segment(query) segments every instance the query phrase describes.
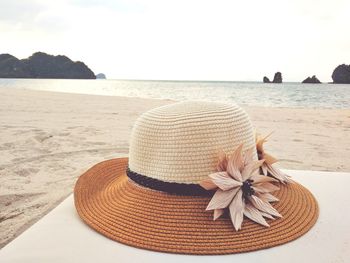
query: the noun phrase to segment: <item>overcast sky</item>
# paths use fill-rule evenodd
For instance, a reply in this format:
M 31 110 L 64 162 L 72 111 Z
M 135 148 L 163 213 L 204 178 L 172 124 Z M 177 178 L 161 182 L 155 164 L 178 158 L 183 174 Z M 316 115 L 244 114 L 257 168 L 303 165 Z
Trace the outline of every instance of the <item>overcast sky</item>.
M 138 1 L 134 0 L 0 0 L 0 53 L 9 53 L 19 58 L 25 58 L 37 51 L 41 51 L 56 55 L 63 54 L 74 60 L 84 61 L 95 73 L 103 72 L 110 78 L 137 79 L 221 80 L 232 80 L 261 81 L 263 76 L 273 77 L 274 72 L 281 71 L 285 81 L 300 81 L 310 75 L 317 75 L 321 81 L 331 81 L 332 70 L 340 63 L 350 64 L 350 0 L 279 0 L 223 1 L 219 0 L 207 1 L 177 0 L 173 1 L 159 0 Z

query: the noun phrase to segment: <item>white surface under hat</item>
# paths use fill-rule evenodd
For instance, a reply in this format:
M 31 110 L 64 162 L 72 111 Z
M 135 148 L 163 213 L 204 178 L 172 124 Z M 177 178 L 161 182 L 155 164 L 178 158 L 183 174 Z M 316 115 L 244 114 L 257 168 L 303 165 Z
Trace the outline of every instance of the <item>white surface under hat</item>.
M 82 222 L 76 212 L 73 201 L 73 196 L 69 197 L 51 212 L 16 239 L 0 250 L 0 263 L 10 263 L 26 262 L 30 263 L 45 262 L 55 263 L 60 262 L 114 262 L 141 262 L 145 263 L 150 262 L 155 263 L 166 262 L 197 263 L 218 262 L 222 263 L 229 262 L 257 262 L 261 263 L 284 262 L 296 262 L 300 263 L 309 262 L 327 263 L 332 262 L 348 262 L 350 255 L 350 213 L 349 209 L 350 199 L 348 188 L 350 184 L 350 173 L 321 172 L 305 171 L 287 171 L 293 178 L 311 190 L 319 202 L 320 210 L 319 218 L 316 224 L 308 233 L 293 241 L 280 246 L 248 253 L 217 256 L 203 256 L 183 255 L 162 253 L 139 249 L 121 244 L 108 239 L 94 231 Z

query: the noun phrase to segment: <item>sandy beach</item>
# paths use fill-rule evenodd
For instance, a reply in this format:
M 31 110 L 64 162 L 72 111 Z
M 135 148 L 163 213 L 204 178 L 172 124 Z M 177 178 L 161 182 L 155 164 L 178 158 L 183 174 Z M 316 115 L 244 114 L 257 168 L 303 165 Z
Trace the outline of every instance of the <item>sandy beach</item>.
M 133 122 L 139 114 L 149 109 L 173 102 L 169 100 L 158 100 L 73 94 L 2 88 L 0 92 L 0 155 L 0 249 L 48 212 L 72 192 L 75 182 L 79 175 L 95 163 L 108 159 L 128 155 L 128 141 Z M 242 107 L 250 114 L 254 125 L 260 133 L 265 134 L 275 131 L 266 145 L 266 149 L 281 160 L 280 167 L 290 169 L 350 172 L 350 110 L 286 108 Z

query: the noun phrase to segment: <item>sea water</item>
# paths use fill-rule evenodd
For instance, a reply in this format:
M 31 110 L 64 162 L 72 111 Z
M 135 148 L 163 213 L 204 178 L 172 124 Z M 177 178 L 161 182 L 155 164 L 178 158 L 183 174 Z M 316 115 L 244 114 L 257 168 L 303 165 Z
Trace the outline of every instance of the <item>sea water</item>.
M 254 82 L 190 81 L 159 81 L 137 80 L 67 80 L 45 79 L 0 79 L 0 88 L 9 88 L 39 90 L 61 92 L 102 95 L 165 99 L 170 99 L 178 101 L 193 100 L 218 101 L 227 102 L 235 102 L 242 105 L 276 107 L 296 107 L 319 108 L 337 108 L 350 109 L 350 84 L 305 84 L 297 83 L 269 84 Z

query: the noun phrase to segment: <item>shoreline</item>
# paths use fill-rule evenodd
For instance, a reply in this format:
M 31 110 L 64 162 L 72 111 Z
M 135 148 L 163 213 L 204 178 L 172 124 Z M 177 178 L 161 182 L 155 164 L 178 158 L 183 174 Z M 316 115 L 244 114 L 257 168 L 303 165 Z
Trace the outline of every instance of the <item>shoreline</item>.
M 151 99 L 187 100 L 211 100 L 229 102 L 235 101 L 239 104 L 245 107 L 255 106 L 264 107 L 272 107 L 310 109 L 350 109 L 350 95 L 348 92 L 350 84 L 340 84 L 336 87 L 325 83 L 317 85 L 308 84 L 304 85 L 296 83 L 284 83 L 280 84 L 245 82 L 190 82 L 174 81 L 114 80 L 103 81 L 77 80 L 28 79 L 24 80 L 20 79 L 0 79 L 0 88 L 24 89 L 31 90 L 56 92 L 73 94 L 107 96 Z
M 128 154 L 128 139 L 133 123 L 140 113 L 152 108 L 174 102 L 170 100 L 164 100 L 57 92 L 22 89 L 1 88 L 0 99 L 2 103 L 0 107 L 0 150 L 2 157 L 0 163 L 0 249 L 57 205 L 62 200 L 71 193 L 77 177 L 94 164 L 104 160 L 124 156 Z M 350 172 L 350 165 L 346 157 L 350 155 L 350 109 L 328 109 L 248 106 L 241 105 L 251 117 L 253 124 L 262 135 L 274 131 L 266 145 L 266 150 L 281 160 L 280 167 L 288 169 Z
M 331 84 L 350 85 L 350 83 L 345 83 L 330 81 L 325 81 L 318 83 L 310 83 L 299 81 L 284 81 L 280 83 L 275 83 L 271 81 L 269 82 L 264 82 L 260 80 L 225 80 L 197 79 L 199 80 L 193 79 L 139 79 L 117 78 L 107 78 L 103 79 L 95 78 L 97 79 L 79 78 L 12 78 L 2 77 L 0 80 L 70 80 L 87 80 L 96 81 L 94 80 L 103 81 L 124 81 L 147 82 L 186 82 L 190 83 L 194 82 L 195 83 L 199 82 L 208 83 L 218 83 L 216 82 L 225 83 L 244 83 L 267 84 L 307 84 L 305 85 L 314 84 Z

